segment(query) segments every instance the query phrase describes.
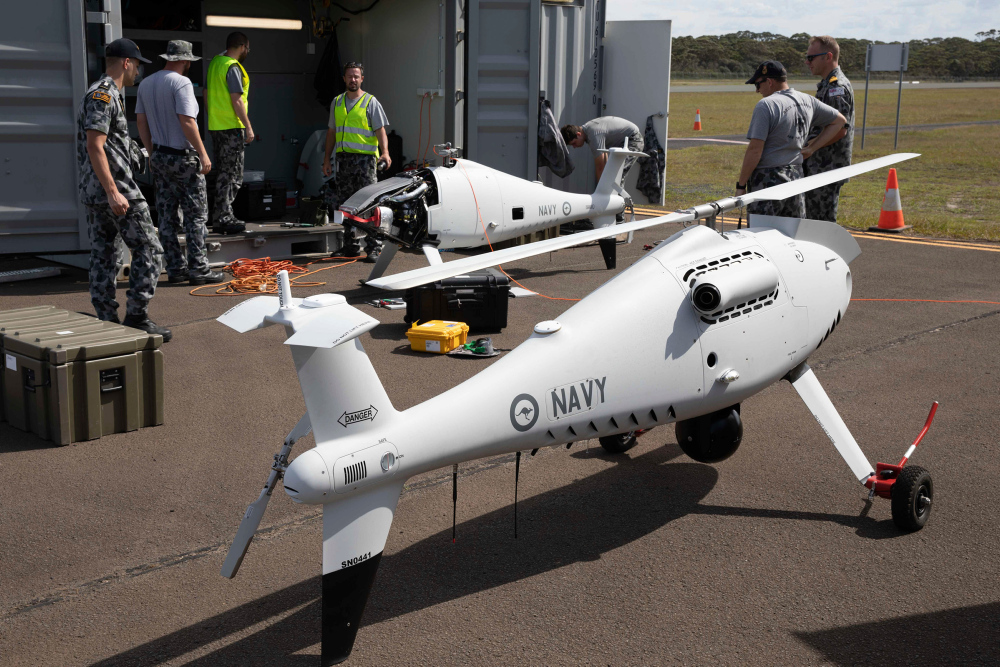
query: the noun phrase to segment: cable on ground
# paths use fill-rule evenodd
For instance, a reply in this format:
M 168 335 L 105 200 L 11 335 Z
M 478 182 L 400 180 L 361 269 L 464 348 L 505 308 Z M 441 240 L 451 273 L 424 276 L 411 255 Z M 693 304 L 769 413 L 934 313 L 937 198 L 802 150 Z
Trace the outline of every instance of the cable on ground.
M 301 279 L 319 272 L 341 267 L 355 262 L 361 257 L 332 257 L 319 259 L 301 266 L 294 264 L 291 260 L 273 261 L 268 257 L 258 259 L 240 258 L 223 267 L 222 271 L 230 273 L 234 276 L 233 280 L 222 283 L 207 284 L 190 290 L 189 294 L 196 296 L 236 296 L 252 294 L 274 294 L 278 292 L 277 275 L 281 270 L 287 270 L 291 277 L 289 281 L 300 287 L 313 287 L 325 285 L 325 282 L 302 282 Z M 308 267 L 321 262 L 337 261 L 348 260 L 337 264 L 316 269 L 310 271 Z M 211 294 L 203 294 L 198 291 L 212 287 L 218 288 Z

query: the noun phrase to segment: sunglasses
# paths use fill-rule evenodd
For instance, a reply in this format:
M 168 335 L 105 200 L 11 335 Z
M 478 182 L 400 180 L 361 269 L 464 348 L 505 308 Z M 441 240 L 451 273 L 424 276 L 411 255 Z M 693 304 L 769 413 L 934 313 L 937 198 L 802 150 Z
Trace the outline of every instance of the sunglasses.
M 822 56 L 830 54 L 832 52 L 825 52 L 821 53 L 808 55 L 805 56 L 806 60 L 811 63 L 814 59 L 819 57 Z
M 352 61 L 344 64 L 344 69 L 357 68 L 363 71 L 365 66 L 360 62 L 356 62 Z

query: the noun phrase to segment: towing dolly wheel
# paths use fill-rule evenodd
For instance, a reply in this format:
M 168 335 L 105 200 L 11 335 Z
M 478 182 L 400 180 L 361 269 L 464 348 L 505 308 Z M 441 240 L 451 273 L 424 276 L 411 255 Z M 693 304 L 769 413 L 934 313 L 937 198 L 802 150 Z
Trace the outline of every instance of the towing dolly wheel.
M 891 489 L 891 504 L 893 521 L 902 531 L 911 532 L 919 530 L 926 524 L 932 508 L 933 490 L 933 484 L 930 472 L 918 466 L 907 466 L 901 471 Z
M 629 432 L 610 436 L 600 437 L 599 442 L 606 452 L 613 454 L 623 453 L 635 446 L 637 442 L 637 437 L 634 430 Z

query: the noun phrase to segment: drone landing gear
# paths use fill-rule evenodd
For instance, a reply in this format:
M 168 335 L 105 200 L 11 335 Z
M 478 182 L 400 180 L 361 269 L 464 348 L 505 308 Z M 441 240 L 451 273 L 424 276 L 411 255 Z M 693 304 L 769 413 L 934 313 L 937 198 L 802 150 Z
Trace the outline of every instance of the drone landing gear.
M 624 453 L 633 447 L 637 444 L 637 438 L 649 429 L 639 429 L 625 433 L 608 436 L 600 437 L 599 442 L 602 447 L 607 453 L 614 454 Z
M 808 365 L 803 362 L 784 377 L 791 383 L 858 479 L 869 491 L 869 500 L 877 496 L 891 500 L 893 522 L 903 531 L 911 532 L 922 528 L 929 518 L 933 496 L 933 483 L 929 472 L 918 466 L 905 466 L 908 460 L 927 432 L 934 418 L 939 403 L 934 402 L 923 428 L 918 436 L 898 464 L 876 463 L 875 472 L 871 472 L 871 466 Z
M 612 237 L 610 238 L 603 238 L 598 241 L 606 266 L 607 270 L 616 269 L 617 250 L 616 252 L 617 241 L 616 238 Z

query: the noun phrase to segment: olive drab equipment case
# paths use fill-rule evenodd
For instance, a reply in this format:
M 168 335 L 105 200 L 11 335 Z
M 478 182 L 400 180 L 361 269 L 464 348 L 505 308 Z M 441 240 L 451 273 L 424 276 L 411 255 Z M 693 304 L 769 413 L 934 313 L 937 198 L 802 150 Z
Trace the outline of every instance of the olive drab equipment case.
M 163 423 L 163 374 L 162 337 L 131 328 L 48 306 L 0 312 L 0 353 L 4 362 L 0 378 L 0 419 L 11 426 L 63 445 Z

